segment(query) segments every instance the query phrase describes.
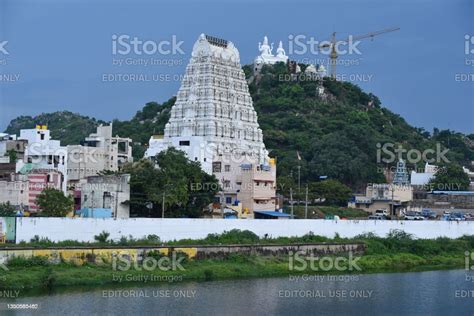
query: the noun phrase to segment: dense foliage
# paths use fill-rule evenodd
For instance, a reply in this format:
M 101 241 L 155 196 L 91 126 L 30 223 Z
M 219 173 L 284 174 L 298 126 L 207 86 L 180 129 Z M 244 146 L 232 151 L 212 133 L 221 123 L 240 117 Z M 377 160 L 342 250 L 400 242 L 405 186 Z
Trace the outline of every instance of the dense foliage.
M 62 217 L 66 216 L 69 212 L 73 210 L 74 203 L 71 196 L 65 196 L 62 191 L 54 188 L 45 188 L 36 198 L 36 202 L 38 206 L 41 210 L 41 216 L 56 217 Z
M 106 122 L 67 111 L 60 111 L 62 112 L 44 113 L 33 117 L 31 116 L 21 116 L 11 121 L 5 132 L 7 133 L 19 135 L 21 129 L 29 129 L 33 128 L 38 124 L 46 125 L 51 132 L 51 138 L 61 140 L 61 145 L 78 144 L 83 142 L 85 137 L 94 132 L 99 124 L 106 124 Z
M 297 182 L 297 171 L 300 166 L 300 182 L 304 184 L 316 181 L 323 175 L 338 180 L 354 189 L 361 189 L 369 182 L 385 182 L 382 169 L 392 167 L 397 162 L 383 163 L 377 162 L 377 145 L 391 143 L 395 147 L 402 146 L 404 150 L 416 149 L 422 152 L 427 149 L 436 149 L 437 144 L 450 150 L 446 156 L 450 162 L 469 167 L 474 159 L 474 134 L 468 135 L 448 130 L 441 131 L 437 129 L 430 133 L 421 128 L 412 127 L 400 116 L 383 107 L 380 100 L 372 94 L 363 92 L 359 87 L 347 82 L 339 82 L 325 78 L 322 83 L 325 90 L 324 96 L 318 93 L 318 81 L 302 76 L 291 76 L 284 64 L 278 64 L 271 67 L 263 67 L 261 75 L 255 76 L 251 66 L 244 66 L 244 71 L 250 83 L 249 88 L 263 133 L 266 146 L 272 157 L 277 157 L 278 173 L 280 177 L 290 177 Z M 142 158 L 151 134 L 163 134 L 164 127 L 170 116 L 170 110 L 175 101 L 174 97 L 162 104 L 149 102 L 128 121 L 114 120 L 113 134 L 132 138 L 134 142 L 133 149 L 135 158 Z M 32 128 L 37 123 L 48 124 L 54 138 L 62 140 L 63 144 L 80 143 L 101 121 L 68 112 L 56 112 L 35 117 L 23 116 L 12 121 L 6 131 L 10 133 L 18 133 L 21 128 Z M 410 169 L 421 169 L 424 165 L 424 160 L 406 165 Z
M 123 172 L 131 174 L 130 186 L 131 188 L 130 206 L 132 216 L 139 216 L 162 217 L 163 200 L 165 208 L 164 217 L 201 217 L 203 209 L 213 201 L 215 195 L 219 189 L 218 181 L 214 176 L 208 174 L 202 170 L 198 162 L 193 162 L 188 160 L 183 152 L 172 148 L 160 153 L 152 161 L 144 159 L 134 163 L 124 166 Z
M 439 166 L 434 178 L 430 181 L 429 185 L 431 189 L 435 190 L 448 191 L 463 191 L 469 189 L 470 180 L 467 174 L 463 170 L 461 166 L 452 163 L 443 166 Z
M 364 92 L 357 86 L 347 82 L 337 82 L 325 77 L 322 83 L 325 90 L 324 96 L 318 93 L 318 81 L 310 77 L 289 75 L 285 65 L 279 64 L 272 67 L 264 67 L 260 78 L 255 78 L 249 86 L 253 99 L 255 108 L 259 115 L 259 122 L 264 134 L 265 145 L 278 160 L 279 176 L 292 175 L 294 179 L 299 165 L 301 169 L 301 183 L 317 180 L 321 175 L 340 180 L 353 188 L 361 188 L 368 182 L 385 182 L 382 172 L 383 168 L 393 167 L 397 159 L 388 164 L 377 163 L 377 144 L 391 143 L 396 148 L 401 145 L 405 150 L 416 149 L 422 152 L 426 149 L 436 149 L 437 141 L 442 146 L 450 149 L 446 156 L 451 161 L 468 166 L 474 158 L 473 135 L 466 136 L 460 133 L 435 130 L 433 135 L 422 129 L 411 127 L 404 119 L 381 106 L 381 102 L 376 96 Z M 413 169 L 422 167 L 425 162 L 421 161 L 416 165 L 407 165 Z M 251 80 L 252 73 L 247 67 L 246 73 Z
M 0 217 L 12 217 L 16 215 L 16 213 L 17 209 L 8 201 L 7 202 L 1 203 L 0 204 Z

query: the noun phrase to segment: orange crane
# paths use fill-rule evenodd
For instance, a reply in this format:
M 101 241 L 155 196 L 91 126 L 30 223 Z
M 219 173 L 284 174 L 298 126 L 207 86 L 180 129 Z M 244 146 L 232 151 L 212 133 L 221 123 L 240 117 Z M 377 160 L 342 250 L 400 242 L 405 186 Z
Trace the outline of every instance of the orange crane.
M 319 49 L 330 48 L 331 51 L 329 56 L 331 61 L 330 68 L 330 76 L 335 79 L 336 73 L 336 64 L 338 56 L 336 47 L 340 44 L 346 44 L 350 41 L 354 41 L 369 38 L 373 39 L 375 36 L 383 34 L 400 30 L 400 28 L 398 27 L 391 28 L 382 30 L 361 35 L 350 37 L 345 40 L 336 40 L 336 32 L 333 32 L 332 35 L 331 40 L 326 42 L 319 45 Z

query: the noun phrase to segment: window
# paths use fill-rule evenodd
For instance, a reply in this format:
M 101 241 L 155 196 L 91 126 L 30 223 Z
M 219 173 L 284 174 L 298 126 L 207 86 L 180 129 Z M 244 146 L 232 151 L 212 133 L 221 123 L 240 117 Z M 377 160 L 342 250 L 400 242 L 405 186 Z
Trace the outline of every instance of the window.
M 232 202 L 232 197 L 226 197 L 226 202 L 227 204 L 231 204 Z
M 190 141 L 180 141 L 179 144 L 181 146 L 190 146 Z
M 229 180 L 225 180 L 224 182 L 224 186 L 225 188 L 229 188 L 230 186 L 230 181 Z
M 212 171 L 215 172 L 221 172 L 221 162 L 213 162 L 212 167 Z
M 225 172 L 230 172 L 230 165 L 225 165 Z

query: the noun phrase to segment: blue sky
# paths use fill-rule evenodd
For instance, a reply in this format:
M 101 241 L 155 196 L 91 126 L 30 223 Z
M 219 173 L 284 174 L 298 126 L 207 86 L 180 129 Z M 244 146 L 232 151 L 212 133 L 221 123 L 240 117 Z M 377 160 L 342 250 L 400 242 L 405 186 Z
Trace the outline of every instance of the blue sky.
M 0 130 L 4 129 L 12 118 L 21 115 L 32 115 L 60 110 L 68 110 L 106 120 L 131 118 L 147 101 L 163 102 L 176 93 L 180 84 L 174 76 L 183 74 L 194 43 L 200 33 L 210 34 L 233 41 L 240 52 L 242 64 L 250 64 L 258 53 L 257 46 L 265 34 L 276 45 L 281 39 L 288 53 L 289 35 L 303 35 L 320 41 L 328 39 L 334 30 L 342 38 L 396 26 L 402 30 L 363 41 L 358 47 L 362 55 L 340 56 L 342 60 L 356 65 L 339 67 L 338 72 L 347 76 L 358 75 L 355 82 L 365 90 L 379 96 L 383 105 L 407 119 L 410 124 L 430 130 L 435 126 L 474 134 L 474 81 L 456 81 L 458 75 L 474 74 L 474 67 L 466 64 L 466 59 L 474 59 L 474 54 L 465 55 L 465 34 L 474 35 L 474 2 L 469 0 L 423 1 L 418 0 L 386 1 L 369 0 L 355 1 L 153 1 L 43 1 L 1 0 L 0 5 L 0 43 L 8 41 L 4 47 L 9 55 L 0 54 L 0 75 L 18 79 L 12 82 L 0 81 Z M 112 55 L 112 38 L 114 34 L 136 37 L 140 40 L 161 43 L 176 37 L 177 41 L 183 41 L 181 48 L 185 54 Z M 113 60 L 128 58 L 135 61 L 141 58 L 176 62 L 175 66 L 113 65 Z M 104 74 L 134 74 L 150 78 L 148 82 L 103 81 Z M 325 60 L 326 56 L 307 53 L 303 55 L 290 55 L 291 59 Z M 172 79 L 152 81 L 167 75 Z

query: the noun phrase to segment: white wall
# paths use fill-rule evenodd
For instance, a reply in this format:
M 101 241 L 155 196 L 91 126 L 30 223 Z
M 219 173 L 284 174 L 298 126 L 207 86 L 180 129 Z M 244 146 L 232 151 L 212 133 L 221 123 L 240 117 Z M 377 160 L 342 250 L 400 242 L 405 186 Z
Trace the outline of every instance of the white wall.
M 48 238 L 53 241 L 69 240 L 88 241 L 94 241 L 94 236 L 103 231 L 109 232 L 112 239 L 118 239 L 122 236 L 131 236 L 138 238 L 151 234 L 157 235 L 164 241 L 187 238 L 204 238 L 210 233 L 220 233 L 233 229 L 250 230 L 260 236 L 267 234 L 272 237 L 285 236 L 301 236 L 311 231 L 317 235 L 332 237 L 337 233 L 342 237 L 352 237 L 367 232 L 372 232 L 383 237 L 392 229 L 400 229 L 419 238 L 434 238 L 442 236 L 453 238 L 474 234 L 474 222 L 420 221 L 383 221 L 365 220 L 359 221 L 345 220 L 341 221 L 327 220 L 236 220 L 214 219 L 148 219 L 144 218 L 132 219 L 105 219 L 83 218 L 17 218 L 16 241 L 28 241 L 36 235 Z

